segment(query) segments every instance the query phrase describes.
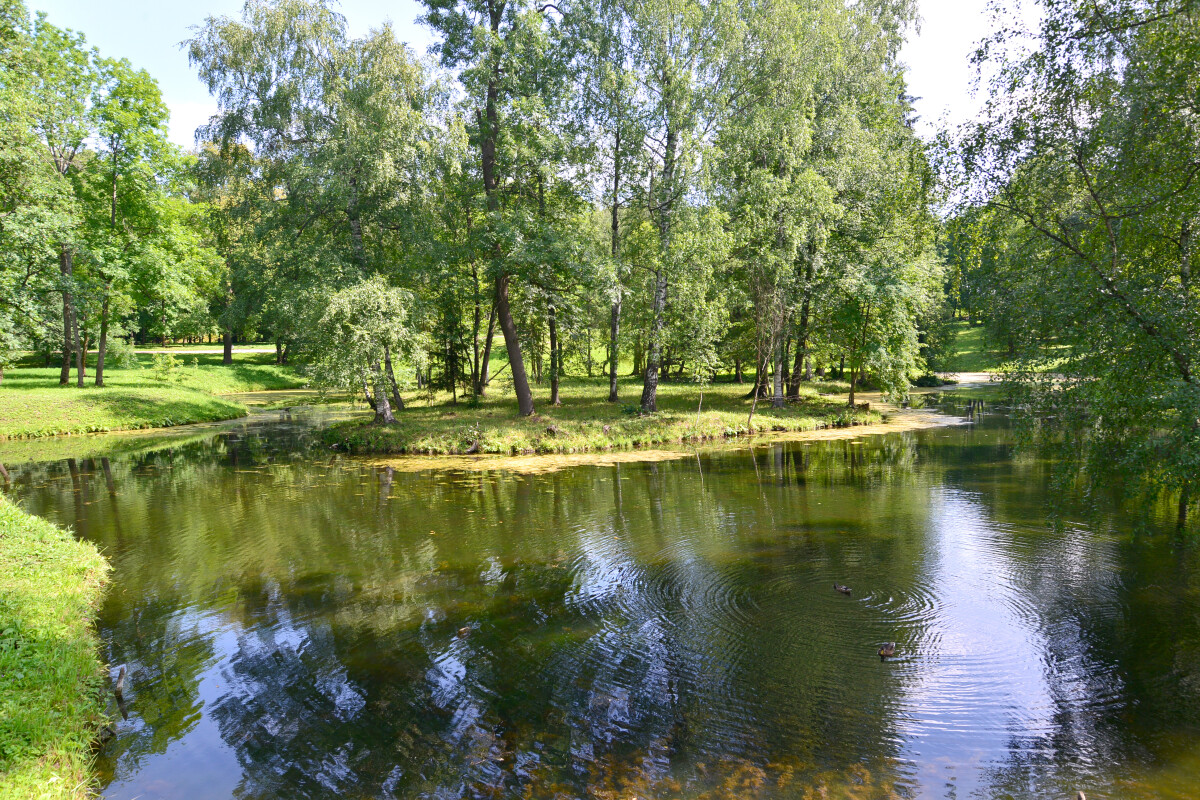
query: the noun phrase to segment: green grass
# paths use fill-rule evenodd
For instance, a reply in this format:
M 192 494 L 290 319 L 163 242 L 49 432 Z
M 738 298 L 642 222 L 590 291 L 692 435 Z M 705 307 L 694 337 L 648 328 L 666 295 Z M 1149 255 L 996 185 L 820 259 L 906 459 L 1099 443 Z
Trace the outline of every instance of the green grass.
M 90 360 L 85 389 L 58 386 L 59 369 L 24 365 L 5 371 L 0 388 L 0 438 L 27 438 L 51 435 L 141 429 L 236 418 L 248 413 L 244 405 L 219 395 L 266 390 L 298 388 L 305 381 L 289 367 L 275 365 L 273 354 L 235 354 L 233 366 L 222 366 L 220 353 L 175 357 L 176 366 L 165 379 L 153 369 L 154 355 L 140 354 L 138 369 L 105 369 L 105 387 L 97 388 L 92 383 L 94 365 Z
M 1016 361 L 1006 348 L 988 338 L 986 326 L 969 324 L 966 320 L 953 323 L 954 338 L 951 344 L 951 352 L 945 371 L 958 372 L 986 372 L 997 373 L 1013 370 Z M 1041 343 L 1038 349 L 1039 359 L 1034 369 L 1041 371 L 1053 371 L 1062 364 L 1068 351 L 1065 346 L 1050 340 Z
M 470 451 L 500 454 L 541 453 L 577 453 L 716 439 L 774 431 L 799 431 L 880 421 L 879 413 L 847 408 L 845 399 L 822 397 L 817 390 L 841 388 L 813 383 L 802 388 L 802 398 L 777 411 L 760 399 L 751 427 L 746 427 L 751 401 L 745 398 L 749 384 L 717 383 L 705 389 L 703 407 L 698 416 L 699 387 L 691 383 L 660 384 L 657 413 L 643 416 L 635 412 L 640 393 L 640 380 L 623 380 L 621 403 L 607 403 L 608 385 L 605 379 L 567 378 L 562 382 L 562 406 L 552 407 L 546 401 L 547 387 L 535 387 L 536 415 L 528 418 L 517 417 L 511 391 L 496 391 L 477 406 L 449 403 L 447 395 L 437 395 L 431 407 L 425 395 L 411 394 L 406 397 L 406 410 L 397 413 L 397 425 L 377 426 L 362 418 L 332 425 L 323 435 L 327 442 L 357 453 L 456 454 Z
M 103 698 L 98 643 L 91 624 L 97 609 L 109 566 L 93 546 L 40 519 L 27 515 L 0 496 L 0 573 L 4 576 L 0 605 L 0 797 L 4 800 L 89 797 L 91 745 L 98 726 L 103 722 Z
M 954 322 L 954 337 L 951 343 L 951 353 L 947 363 L 946 371 L 959 372 L 988 372 L 999 371 L 1009 359 L 1006 350 L 987 340 L 986 327 L 982 325 L 973 325 L 966 321 Z

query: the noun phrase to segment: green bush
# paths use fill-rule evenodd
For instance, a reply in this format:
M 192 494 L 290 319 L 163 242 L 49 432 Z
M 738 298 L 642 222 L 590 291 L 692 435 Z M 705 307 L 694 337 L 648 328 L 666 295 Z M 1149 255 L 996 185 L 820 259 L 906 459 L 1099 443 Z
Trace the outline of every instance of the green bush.
M 174 375 L 178 365 L 175 355 L 172 353 L 156 353 L 153 357 L 153 363 L 152 368 L 154 376 L 157 380 L 164 381 L 170 380 Z
M 140 367 L 140 363 L 133 347 L 129 340 L 121 336 L 115 336 L 106 343 L 105 366 L 116 369 L 136 369 Z

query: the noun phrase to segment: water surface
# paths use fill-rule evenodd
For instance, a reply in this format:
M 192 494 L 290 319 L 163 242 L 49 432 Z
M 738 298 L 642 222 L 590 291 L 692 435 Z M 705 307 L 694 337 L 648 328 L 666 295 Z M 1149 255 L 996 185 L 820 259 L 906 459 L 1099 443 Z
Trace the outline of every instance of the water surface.
M 115 569 L 99 625 L 107 660 L 129 668 L 128 715 L 99 759 L 107 798 L 497 797 L 580 798 L 1004 797 L 1177 798 L 1200 796 L 1200 558 L 1191 542 L 1151 530 L 1137 534 L 1118 512 L 1048 527 L 1046 474 L 1037 461 L 1013 457 L 1002 416 L 971 425 L 840 441 L 779 443 L 661 462 L 584 466 L 530 476 L 503 470 L 399 472 L 314 447 L 306 420 L 267 417 L 130 454 L 19 465 L 11 493 L 25 508 L 73 528 L 105 550 Z M 896 641 L 897 657 L 883 662 L 875 651 Z M 852 586 L 849 598 L 832 590 L 834 581 Z

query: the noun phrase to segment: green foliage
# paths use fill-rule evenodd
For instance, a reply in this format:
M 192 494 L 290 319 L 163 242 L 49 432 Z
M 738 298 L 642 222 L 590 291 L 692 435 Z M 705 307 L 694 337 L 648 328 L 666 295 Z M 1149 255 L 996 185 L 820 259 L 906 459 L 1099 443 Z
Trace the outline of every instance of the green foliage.
M 166 352 L 164 353 L 157 353 L 153 355 L 153 364 L 152 369 L 155 379 L 163 382 L 168 381 L 176 374 L 178 363 L 174 354 Z
M 134 370 L 140 368 L 140 362 L 135 349 L 128 339 L 122 336 L 109 339 L 106 360 L 107 366 L 115 369 L 124 370 L 129 369 Z
M 1148 497 L 1168 495 L 1179 499 L 1181 517 L 1200 497 L 1195 490 L 1200 460 L 1200 389 L 1195 366 L 1200 355 L 1200 290 L 1193 279 L 1194 233 L 1200 214 L 1200 187 L 1193 178 L 1200 151 L 1194 123 L 1195 69 L 1180 67 L 1200 61 L 1200 35 L 1189 3 L 1103 2 L 1083 5 L 1050 0 L 1030 48 L 1012 46 L 1020 32 L 1001 29 L 980 53 L 994 75 L 993 97 L 980 124 L 962 133 L 947 161 L 949 177 L 959 181 L 966 204 L 957 218 L 960 283 L 974 285 L 995 340 L 1006 343 L 1032 413 L 1030 435 L 1060 455 L 1068 477 L 1083 473 L 1095 480 L 1115 470 Z
M 97 639 L 91 623 L 97 613 L 109 565 L 95 547 L 44 521 L 21 511 L 0 495 L 0 569 L 5 577 L 5 590 L 0 602 L 0 796 L 14 800 L 46 798 L 53 800 L 80 800 L 90 796 L 92 744 L 96 727 L 103 719 L 104 707 Z
M 412 298 L 411 294 L 389 287 L 381 278 L 374 278 L 338 292 L 327 300 L 324 313 L 316 324 L 311 360 L 311 371 L 317 385 L 342 389 L 354 393 L 365 383 L 374 385 L 381 365 L 388 356 L 401 367 L 398 379 L 403 388 L 411 374 L 423 364 L 425 356 L 424 344 L 420 336 L 408 326 L 408 319 Z

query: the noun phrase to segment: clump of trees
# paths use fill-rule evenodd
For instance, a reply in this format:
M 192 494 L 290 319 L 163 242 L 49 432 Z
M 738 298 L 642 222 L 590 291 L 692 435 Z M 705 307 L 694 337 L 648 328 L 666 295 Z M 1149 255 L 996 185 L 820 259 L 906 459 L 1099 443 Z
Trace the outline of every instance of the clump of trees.
M 1117 470 L 1148 497 L 1177 497 L 1180 522 L 1197 499 L 1196 482 L 1200 472 L 1200 337 L 1200 292 L 1194 276 L 1200 207 L 1200 142 L 1196 121 L 1200 32 L 1192 3 L 1112 0 L 1083 4 L 1044 0 L 1042 22 L 1035 32 L 1001 29 L 980 50 L 977 58 L 994 76 L 991 98 L 980 121 L 965 128 L 947 152 L 947 173 L 958 182 L 962 204 L 948 225 L 954 288 L 967 306 L 986 319 L 992 337 L 1008 349 L 1037 420 L 1030 433 L 1074 469 L 1063 474 L 1099 477 Z
M 763 4 L 589 0 L 425 0 L 425 21 L 438 35 L 431 61 L 422 61 L 385 25 L 356 39 L 332 5 L 322 0 L 249 0 L 239 16 L 206 19 L 187 46 L 189 58 L 219 104 L 219 113 L 197 132 L 197 152 L 183 155 L 164 140 L 166 112 L 151 78 L 88 50 L 80 37 L 28 16 L 18 3 L 5 5 L 4 124 L 15 126 L 0 156 L 22 167 L 6 174 L 0 225 L 2 312 L 26 344 L 74 358 L 120 333 L 144 339 L 221 335 L 227 350 L 238 337 L 274 340 L 279 361 L 301 360 L 324 382 L 369 394 L 381 421 L 389 421 L 407 381 L 477 399 L 499 380 L 512 385 L 519 414 L 533 414 L 539 384 L 556 405 L 567 369 L 609 378 L 609 400 L 618 402 L 621 364 L 641 377 L 640 408 L 653 413 L 661 380 L 709 380 L 717 370 L 754 378 L 749 390 L 782 406 L 817 372 L 870 381 L 898 396 L 926 366 L 921 334 L 941 306 L 943 274 L 935 249 L 934 182 L 925 144 L 914 134 L 898 51 L 915 17 L 914 1 L 784 0 Z M 489 371 L 494 340 L 508 362 L 497 375 Z
M 103 386 L 106 350 L 112 337 L 134 335 L 149 341 L 204 328 L 204 307 L 218 282 L 220 266 L 208 245 L 203 207 L 193 198 L 193 160 L 166 139 L 167 110 L 154 79 L 123 60 L 106 59 L 87 47 L 82 36 L 50 25 L 43 14 L 31 19 L 19 1 L 0 4 L 0 328 L 6 330 L 6 359 L 20 346 L 61 355 L 61 383 L 67 384 L 73 367 L 77 385 L 84 386 L 87 350 L 97 350 L 94 383 Z

